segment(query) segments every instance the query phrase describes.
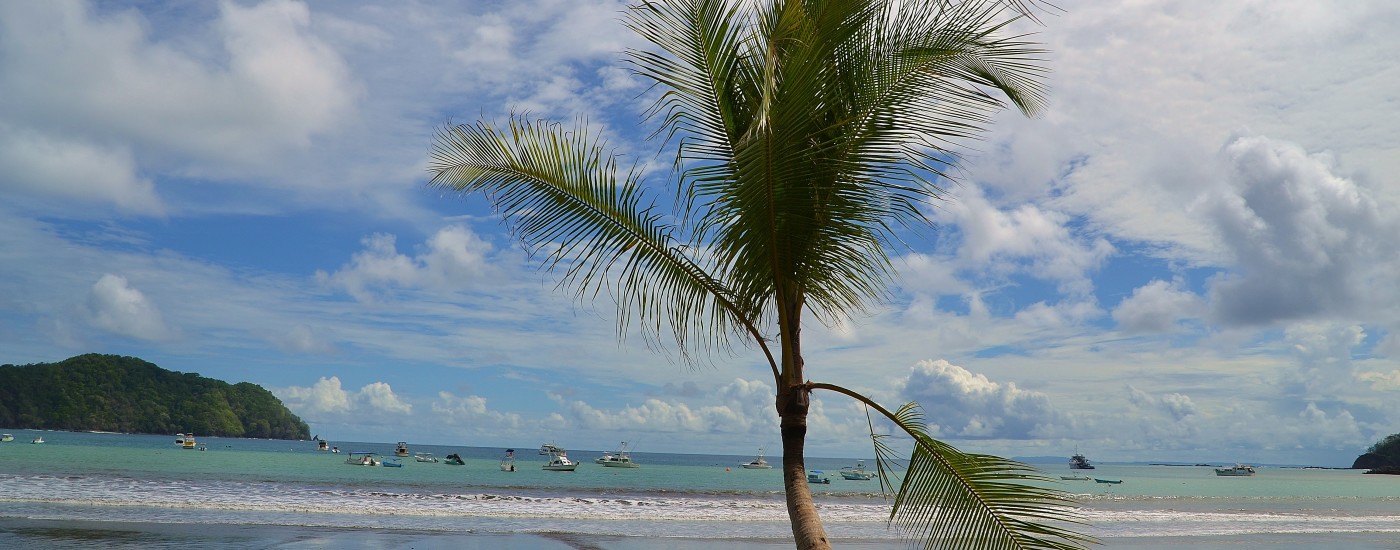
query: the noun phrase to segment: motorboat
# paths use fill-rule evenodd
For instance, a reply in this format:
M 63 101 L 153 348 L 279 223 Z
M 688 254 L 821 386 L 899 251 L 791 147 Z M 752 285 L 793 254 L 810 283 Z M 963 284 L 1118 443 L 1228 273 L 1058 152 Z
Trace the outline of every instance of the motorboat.
M 620 444 L 619 449 L 613 453 L 605 455 L 596 461 L 606 467 L 625 468 L 638 468 L 640 465 L 632 461 L 626 450 L 627 443 L 625 441 Z
M 1076 475 L 1063 475 L 1059 478 L 1062 480 L 1087 481 L 1093 479 L 1088 476 Z
M 0 442 L 11 442 L 15 439 L 13 435 L 8 433 L 0 434 Z
M 1094 478 L 1095 483 L 1108 484 L 1120 484 L 1124 481 L 1120 479 L 1114 480 L 1098 478 Z
M 515 472 L 515 464 L 514 449 L 507 449 L 505 454 L 500 463 L 500 467 L 501 471 L 510 472 Z
M 539 450 L 539 455 L 549 455 L 557 453 L 566 453 L 565 449 L 558 446 L 551 442 L 542 445 Z
M 35 437 L 31 442 L 33 444 L 41 444 L 45 443 L 44 437 L 40 436 L 39 437 Z
M 419 462 L 430 463 L 438 463 L 439 459 L 435 457 L 432 453 L 426 452 L 415 452 L 414 457 L 415 461 Z
M 177 445 L 183 445 L 186 434 L 182 433 L 177 433 L 174 442 Z
M 409 451 L 407 443 L 403 441 L 401 441 L 396 444 L 394 455 L 400 457 L 409 457 Z
M 390 458 L 382 461 L 381 465 L 385 467 L 402 468 L 403 464 L 399 460 L 398 458 Z
M 573 471 L 577 468 L 578 464 L 567 457 L 566 453 L 562 452 L 550 453 L 550 461 L 541 468 L 547 471 Z
M 1085 456 L 1081 454 L 1076 450 L 1076 452 L 1069 460 L 1069 465 L 1070 469 L 1096 469 Z
M 807 475 L 807 481 L 812 484 L 830 484 L 831 480 L 829 477 L 825 476 L 824 472 L 820 470 L 810 470 Z
M 327 441 L 323 440 L 318 440 L 318 451 L 329 451 L 329 445 Z
M 195 437 L 193 433 L 191 433 L 186 435 L 182 444 L 182 448 L 186 450 L 193 450 L 197 448 L 197 445 Z
M 359 451 L 351 451 L 345 462 L 345 464 L 367 466 L 379 466 L 382 462 L 375 453 Z
M 449 465 L 465 465 L 464 461 L 458 454 L 454 453 L 445 456 L 443 463 Z
M 839 472 L 843 479 L 850 480 L 863 480 L 867 481 L 874 478 L 876 474 L 865 469 L 864 461 L 860 461 L 856 466 L 844 468 Z
M 595 459 L 595 464 L 604 464 L 610 461 L 615 460 L 615 456 L 610 452 L 605 452 L 605 454 Z
M 766 461 L 764 457 L 764 449 L 760 447 L 757 457 L 753 460 L 747 463 L 743 463 L 741 467 L 748 469 L 772 469 L 773 466 Z
M 1230 468 L 1215 468 L 1214 471 L 1217 476 L 1225 476 L 1229 477 L 1236 476 L 1236 477 L 1251 476 L 1255 475 L 1256 471 L 1252 465 L 1237 464 Z

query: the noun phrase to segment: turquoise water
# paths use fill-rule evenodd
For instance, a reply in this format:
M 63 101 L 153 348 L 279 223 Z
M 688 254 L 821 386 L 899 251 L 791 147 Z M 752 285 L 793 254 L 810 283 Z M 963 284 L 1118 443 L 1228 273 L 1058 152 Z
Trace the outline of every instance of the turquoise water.
M 302 526 L 340 528 L 363 527 L 470 533 L 577 533 L 601 536 L 711 538 L 769 541 L 790 538 L 779 470 L 741 469 L 751 456 L 632 453 L 638 469 L 605 468 L 592 462 L 602 451 L 571 450 L 569 456 L 582 463 L 576 472 L 548 472 L 533 445 L 516 448 L 516 472 L 501 472 L 498 463 L 505 449 L 411 445 L 413 451 L 463 455 L 465 466 L 404 461 L 402 469 L 345 465 L 345 454 L 318 452 L 313 442 L 199 438 L 209 451 L 183 450 L 174 444 L 174 437 L 8 430 L 17 441 L 0 444 L 0 518 L 199 524 Z M 1117 541 L 1189 540 L 1193 537 L 1249 537 L 1370 533 L 1400 539 L 1400 476 L 1363 475 L 1359 471 L 1261 468 L 1255 477 L 1217 478 L 1209 468 L 1102 464 L 1096 470 L 1074 473 L 1124 481 L 1116 485 L 1066 480 L 1055 485 L 1078 495 L 1089 534 Z M 883 523 L 889 509 L 875 481 L 844 481 L 835 472 L 854 460 L 815 458 L 808 465 L 832 475 L 832 484 L 812 486 L 831 537 L 849 541 L 897 541 L 902 537 Z M 391 456 L 394 444 L 332 442 L 344 451 L 371 451 Z M 1052 478 L 1072 473 L 1062 464 L 1040 465 Z M 39 446 L 27 442 L 41 433 L 48 442 Z

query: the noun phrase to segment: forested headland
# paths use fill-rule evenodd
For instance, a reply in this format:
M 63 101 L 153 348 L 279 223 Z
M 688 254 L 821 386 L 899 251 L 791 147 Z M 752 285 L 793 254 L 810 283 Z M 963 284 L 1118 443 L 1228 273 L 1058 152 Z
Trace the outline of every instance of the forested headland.
M 291 412 L 272 393 L 258 385 L 246 382 L 232 384 L 191 373 L 171 372 L 139 358 L 101 354 L 86 354 L 55 363 L 40 363 L 20 366 L 0 364 L 0 426 L 11 428 L 69 430 L 162 434 L 190 432 L 200 435 L 281 439 L 308 439 L 311 434 L 308 425 Z

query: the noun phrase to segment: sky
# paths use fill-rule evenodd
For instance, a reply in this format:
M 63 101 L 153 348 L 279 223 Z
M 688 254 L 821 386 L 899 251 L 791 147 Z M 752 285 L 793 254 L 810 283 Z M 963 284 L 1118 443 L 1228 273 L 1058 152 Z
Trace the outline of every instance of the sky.
M 327 440 L 531 448 L 549 440 L 570 449 L 609 449 L 626 439 L 639 451 L 744 454 L 780 447 L 770 371 L 755 351 L 741 347 L 693 367 L 616 330 L 611 301 L 580 302 L 520 250 L 484 201 L 427 188 L 429 148 L 441 126 L 520 113 L 561 121 L 588 120 L 627 159 L 651 164 L 659 146 L 647 140 L 645 85 L 621 64 L 623 50 L 643 44 L 618 22 L 626 3 L 607 0 L 272 2 L 0 2 L 0 364 L 52 362 L 88 352 L 137 356 L 167 369 L 266 387 Z M 1067 456 L 1077 449 L 1097 461 L 1216 461 L 1346 466 L 1372 443 L 1400 430 L 1400 69 L 1400 3 L 1386 0 L 1325 3 L 1308 0 L 1138 0 L 1107 3 L 1068 1 L 1022 29 L 1047 48 L 1049 107 L 1037 118 L 1001 113 L 980 141 L 965 142 L 962 178 L 926 210 L 938 228 L 897 252 L 891 300 L 830 327 L 809 319 L 804 342 L 808 378 L 850 386 L 891 407 L 918 400 L 936 436 L 964 450 L 1012 456 Z M 865 411 L 844 396 L 817 393 L 807 439 L 810 456 L 872 457 Z M 658 170 L 649 181 L 661 192 L 671 182 Z

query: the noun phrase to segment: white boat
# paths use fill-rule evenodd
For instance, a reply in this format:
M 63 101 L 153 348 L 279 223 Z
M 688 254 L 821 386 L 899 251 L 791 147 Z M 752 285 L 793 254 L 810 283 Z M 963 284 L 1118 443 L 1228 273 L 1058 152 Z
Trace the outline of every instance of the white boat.
M 14 441 L 14 435 L 7 433 L 3 434 L 0 434 L 0 442 L 10 442 Z
M 824 472 L 820 470 L 812 470 L 808 472 L 807 479 L 810 484 L 830 484 L 831 481 L 829 477 L 825 476 Z
M 561 449 L 561 452 L 550 453 L 550 461 L 542 467 L 543 470 L 552 471 L 574 471 L 579 464 L 569 459 L 566 454 Z
M 394 452 L 395 456 L 401 457 L 405 457 L 409 456 L 409 450 L 406 442 L 401 441 L 397 443 Z
M 1062 474 L 1059 479 L 1064 480 L 1087 481 L 1093 479 L 1088 476 L 1076 475 L 1071 475 L 1067 476 Z
M 757 457 L 752 461 L 742 464 L 742 467 L 748 469 L 771 469 L 772 465 L 767 462 L 764 457 L 764 449 L 760 447 Z
M 329 451 L 329 446 L 327 441 L 323 440 L 318 440 L 318 451 Z
M 426 452 L 415 452 L 414 457 L 415 461 L 419 462 L 432 463 L 438 463 L 439 459 L 435 457 L 432 453 Z
M 842 477 L 847 480 L 871 480 L 877 475 L 873 472 L 866 471 L 863 461 L 859 461 L 856 466 L 844 468 L 839 472 Z
M 194 433 L 186 434 L 182 444 L 183 449 L 188 450 L 195 450 L 197 445 Z
M 539 450 L 539 455 L 549 455 L 557 453 L 565 453 L 566 451 L 562 448 L 557 446 L 551 442 L 542 445 Z
M 515 466 L 515 462 L 514 449 L 507 449 L 505 454 L 500 463 L 500 467 L 501 471 L 510 472 L 516 471 Z
M 605 454 L 595 459 L 595 464 L 604 464 L 610 461 L 615 460 L 615 456 L 610 452 L 605 452 Z
M 625 468 L 638 468 L 640 465 L 632 461 L 626 450 L 627 443 L 625 441 L 620 444 L 619 449 L 613 453 L 611 453 L 599 458 L 597 462 L 606 467 Z
M 174 442 L 177 445 L 183 445 L 185 436 L 187 434 L 181 433 L 177 433 Z
M 35 438 L 30 442 L 33 444 L 40 444 L 45 443 L 45 441 L 42 436 L 40 436 Z
M 374 452 L 351 451 L 345 463 L 350 465 L 373 466 L 379 466 L 382 462 Z
M 1217 476 L 1253 476 L 1256 472 L 1254 467 L 1250 465 L 1236 464 L 1230 468 L 1215 468 L 1214 470 Z

